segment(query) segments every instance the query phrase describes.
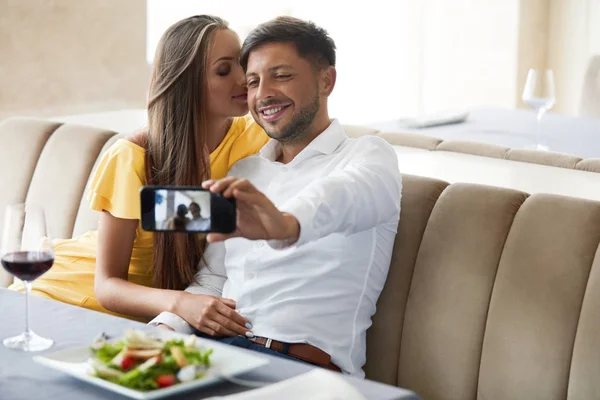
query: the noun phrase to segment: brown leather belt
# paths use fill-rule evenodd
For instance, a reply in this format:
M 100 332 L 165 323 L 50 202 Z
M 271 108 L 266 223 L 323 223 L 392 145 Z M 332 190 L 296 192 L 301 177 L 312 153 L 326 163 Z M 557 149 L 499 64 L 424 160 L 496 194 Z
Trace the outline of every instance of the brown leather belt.
M 299 343 L 285 343 L 263 337 L 255 337 L 250 339 L 253 343 L 299 359 L 314 365 L 334 371 L 341 372 L 340 368 L 331 362 L 331 356 L 318 348 L 309 344 Z

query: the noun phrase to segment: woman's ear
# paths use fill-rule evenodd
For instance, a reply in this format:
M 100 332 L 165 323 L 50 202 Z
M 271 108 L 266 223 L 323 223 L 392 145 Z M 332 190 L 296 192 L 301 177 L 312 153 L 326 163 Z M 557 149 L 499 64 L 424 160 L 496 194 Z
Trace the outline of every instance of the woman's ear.
M 334 66 L 329 66 L 322 70 L 320 74 L 321 86 L 321 94 L 326 97 L 330 95 L 334 88 L 337 74 L 336 70 Z

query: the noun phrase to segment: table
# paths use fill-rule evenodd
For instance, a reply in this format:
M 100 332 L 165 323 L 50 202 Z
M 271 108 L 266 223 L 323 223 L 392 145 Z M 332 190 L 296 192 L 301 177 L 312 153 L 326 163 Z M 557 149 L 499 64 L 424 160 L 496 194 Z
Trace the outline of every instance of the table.
M 420 129 L 411 129 L 404 127 L 401 120 L 397 120 L 370 124 L 369 127 L 388 132 L 404 132 L 421 134 L 439 138 L 445 140 L 460 140 L 493 144 L 513 148 L 524 148 L 535 143 L 536 131 L 536 117 L 533 110 L 496 108 L 480 108 L 471 110 L 467 122 Z M 548 112 L 542 119 L 542 142 L 549 146 L 549 150 L 573 155 L 583 158 L 600 158 L 600 119 L 581 117 L 571 117 Z
M 42 398 L 55 399 L 67 400 L 116 399 L 124 397 L 76 379 L 38 364 L 31 359 L 33 355 L 43 353 L 27 353 L 5 348 L 0 343 L 0 398 L 13 400 Z M 45 352 L 88 345 L 102 330 L 111 335 L 120 336 L 126 328 L 140 328 L 149 329 L 144 324 L 42 298 L 32 296 L 30 314 L 31 328 L 39 334 L 55 340 L 55 346 Z M 24 325 L 24 311 L 25 299 L 23 294 L 0 288 L 0 338 L 12 336 L 22 332 Z M 308 371 L 314 368 L 309 365 L 276 357 L 268 356 L 271 362 L 267 365 L 240 377 L 245 379 L 276 382 Z M 369 399 L 417 399 L 413 392 L 371 381 L 345 376 L 343 377 Z M 224 382 L 205 388 L 170 398 L 177 399 L 196 399 L 239 392 L 249 389 L 229 383 Z

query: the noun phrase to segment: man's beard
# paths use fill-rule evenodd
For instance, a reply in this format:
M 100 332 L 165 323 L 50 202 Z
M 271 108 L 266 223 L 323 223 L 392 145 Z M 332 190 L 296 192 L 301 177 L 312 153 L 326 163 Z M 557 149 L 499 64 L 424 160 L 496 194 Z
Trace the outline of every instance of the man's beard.
M 320 107 L 320 101 L 318 91 L 317 91 L 312 103 L 306 107 L 300 110 L 298 114 L 292 117 L 292 120 L 278 132 L 274 130 L 270 130 L 268 125 L 262 127 L 270 138 L 278 140 L 280 143 L 291 144 L 302 141 L 307 135 L 318 111 Z

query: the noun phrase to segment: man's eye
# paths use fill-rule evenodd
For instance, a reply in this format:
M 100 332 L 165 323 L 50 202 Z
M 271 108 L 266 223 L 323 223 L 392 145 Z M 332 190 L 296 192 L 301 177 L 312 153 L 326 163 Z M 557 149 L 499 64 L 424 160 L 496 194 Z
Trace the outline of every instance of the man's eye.
M 287 79 L 291 77 L 291 75 L 287 74 L 288 75 L 284 74 L 281 74 L 276 76 L 278 79 Z
M 255 80 L 251 80 L 247 82 L 247 86 L 249 87 L 253 87 L 257 85 L 257 81 Z

